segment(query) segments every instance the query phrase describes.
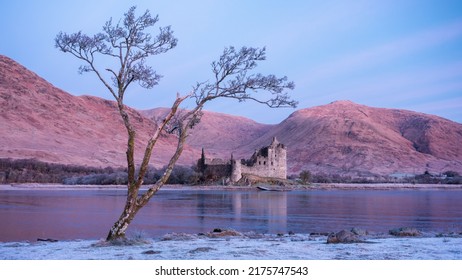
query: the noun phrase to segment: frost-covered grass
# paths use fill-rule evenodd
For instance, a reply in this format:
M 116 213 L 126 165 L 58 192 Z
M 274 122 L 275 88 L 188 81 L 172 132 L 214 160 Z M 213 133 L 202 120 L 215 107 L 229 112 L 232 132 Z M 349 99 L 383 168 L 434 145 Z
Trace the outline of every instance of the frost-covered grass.
M 0 243 L 0 259 L 9 260 L 19 259 L 24 260 L 62 260 L 125 260 L 130 259 L 141 260 L 145 259 L 168 260 L 191 260 L 195 259 L 234 260 L 244 259 L 253 260 L 274 260 L 278 259 L 295 260 L 299 259 L 308 260 L 341 260 L 345 259 L 362 260 L 415 260 L 462 260 L 462 237 L 410 237 L 400 238 L 380 237 L 371 239 L 369 243 L 339 244 L 326 244 L 326 236 L 312 237 L 308 235 L 300 234 L 279 236 L 275 235 L 252 235 L 244 234 L 237 236 L 226 236 L 220 237 L 214 236 L 182 234 L 170 234 L 162 238 L 150 239 L 145 239 L 141 242 L 132 242 L 128 245 L 120 244 L 109 244 L 103 241 L 91 240 L 84 240 L 49 242 L 14 242 Z

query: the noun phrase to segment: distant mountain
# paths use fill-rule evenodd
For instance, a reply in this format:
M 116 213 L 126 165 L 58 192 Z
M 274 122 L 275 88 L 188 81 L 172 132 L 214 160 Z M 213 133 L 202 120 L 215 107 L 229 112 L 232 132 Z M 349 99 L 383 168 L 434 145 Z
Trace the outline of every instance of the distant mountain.
M 264 145 L 274 136 L 278 137 L 279 141 L 286 144 L 288 148 L 288 163 L 290 171 L 296 173 L 306 169 L 316 173 L 322 172 L 332 174 L 360 176 L 399 174 L 421 174 L 426 171 L 440 173 L 450 170 L 462 172 L 462 125 L 440 117 L 404 110 L 376 108 L 361 105 L 348 101 L 338 101 L 327 105 L 298 110 L 278 125 L 274 127 L 264 135 L 249 145 L 248 149 Z
M 0 55 L 0 158 L 34 158 L 41 161 L 66 164 L 86 165 L 100 167 L 112 166 L 117 167 L 126 166 L 125 155 L 127 134 L 118 111 L 114 102 L 91 96 L 74 96 L 55 87 L 40 77 L 9 58 Z M 135 110 L 130 110 L 131 117 L 139 131 L 137 144 L 138 152 L 136 156 L 139 161 L 142 157 L 141 147 L 147 142 L 148 133 L 155 128 L 154 124 Z M 151 160 L 152 164 L 159 167 L 165 164 L 167 155 L 174 151 L 174 139 L 165 136 L 158 143 L 158 147 L 154 152 L 159 156 Z M 201 151 L 192 151 L 190 147 L 185 147 L 184 158 L 189 158 L 188 163 L 199 155 Z
M 267 145 L 274 136 L 288 147 L 288 163 L 289 173 L 298 173 L 303 170 L 309 170 L 314 173 L 338 174 L 344 176 L 365 177 L 379 175 L 391 175 L 421 174 L 427 171 L 434 173 L 442 173 L 450 170 L 462 173 L 462 125 L 440 117 L 404 110 L 377 108 L 356 104 L 350 101 L 338 101 L 327 105 L 298 110 L 278 125 L 264 125 L 245 118 L 210 112 L 205 112 L 201 122 L 193 131 L 187 143 L 194 148 L 205 148 L 208 156 L 228 158 L 232 152 L 236 158 L 247 158 L 257 149 Z M 164 114 L 166 109 L 154 109 L 141 112 L 147 116 L 154 117 Z
M 462 124 L 435 116 L 404 110 L 374 108 L 347 101 L 338 101 L 326 105 L 298 110 L 278 125 L 265 125 L 246 118 L 205 111 L 201 123 L 192 130 L 179 164 L 194 165 L 203 147 L 209 157 L 229 158 L 232 152 L 235 158 L 248 158 L 257 149 L 269 144 L 274 136 L 287 146 L 289 174 L 307 170 L 312 172 L 356 176 L 365 176 L 399 174 L 420 174 L 426 171 L 440 173 L 451 170 L 462 173 Z M 0 55 L 0 158 L 32 158 L 49 162 L 94 166 L 125 166 L 126 133 L 114 102 L 91 96 L 74 96 L 57 88 L 9 58 Z M 130 113 L 138 129 L 138 161 L 142 156 L 142 147 L 156 124 L 151 120 L 165 116 L 166 108 L 157 109 L 138 111 L 131 109 Z M 166 163 L 174 149 L 175 140 L 171 134 L 160 139 L 150 164 L 160 167 Z

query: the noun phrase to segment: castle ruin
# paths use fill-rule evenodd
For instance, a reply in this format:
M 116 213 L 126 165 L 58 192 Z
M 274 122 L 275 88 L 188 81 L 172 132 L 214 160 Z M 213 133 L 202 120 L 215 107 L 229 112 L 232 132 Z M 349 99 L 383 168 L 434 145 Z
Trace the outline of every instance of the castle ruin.
M 286 179 L 287 175 L 287 153 L 285 145 L 278 142 L 276 138 L 274 137 L 270 145 L 255 151 L 253 155 L 248 159 L 235 160 L 231 154 L 231 160 L 215 159 L 206 158 L 203 149 L 201 157 L 198 161 L 198 169 L 203 175 L 206 180 L 216 180 L 222 178 L 228 178 L 232 183 L 236 183 L 245 175 L 253 175 L 261 177 L 267 177 L 281 179 Z

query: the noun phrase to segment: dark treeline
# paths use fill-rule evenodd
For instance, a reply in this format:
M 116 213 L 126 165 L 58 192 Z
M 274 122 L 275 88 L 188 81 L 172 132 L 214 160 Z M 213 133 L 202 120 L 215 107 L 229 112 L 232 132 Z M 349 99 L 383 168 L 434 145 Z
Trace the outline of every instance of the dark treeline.
M 401 183 L 424 184 L 462 184 L 462 177 L 458 172 L 452 171 L 447 171 L 441 174 L 432 174 L 427 171 L 425 173 L 416 175 L 411 175 L 399 178 L 390 176 L 364 177 L 359 177 L 343 176 L 336 174 L 328 174 L 324 173 L 312 174 L 308 171 L 305 170 L 300 173 L 299 177 L 299 181 L 305 184 L 308 183 Z M 297 179 L 296 177 L 291 179 Z
M 114 169 L 109 167 L 107 168 L 99 168 L 84 166 L 70 165 L 42 162 L 35 159 L 20 159 L 0 158 L 0 183 L 63 183 L 64 179 L 69 177 L 100 173 L 106 174 L 113 173 Z
M 127 184 L 127 174 L 126 169 L 107 167 L 103 168 L 42 162 L 35 159 L 20 159 L 0 158 L 0 184 L 23 183 L 52 183 L 72 185 L 122 185 Z M 312 174 L 308 171 L 302 171 L 299 177 L 292 175 L 289 179 L 303 184 L 316 183 L 402 183 L 425 184 L 462 184 L 462 176 L 458 173 L 454 171 L 448 171 L 437 175 L 426 172 L 423 174 L 401 178 L 387 177 L 359 177 L 341 176 L 337 174 Z M 217 179 L 215 182 L 206 181 L 201 173 L 198 172 L 196 167 L 176 166 L 173 171 L 167 183 L 170 184 L 186 184 L 190 185 L 205 184 L 221 184 L 222 180 Z M 158 169 L 150 167 L 144 179 L 144 184 L 153 184 L 160 178 L 165 171 L 165 168 Z
M 93 184 L 98 185 L 127 184 L 127 174 L 126 169 L 107 167 L 103 168 L 73 165 L 68 165 L 52 163 L 42 162 L 35 159 L 20 159 L 0 158 L 0 184 L 23 183 L 53 183 L 73 185 L 78 184 Z M 176 166 L 173 171 L 167 184 L 193 184 L 197 183 L 200 177 L 192 168 L 183 166 Z M 157 169 L 150 167 L 144 179 L 145 184 L 151 184 L 157 181 L 166 169 Z
M 126 171 L 119 170 L 111 173 L 96 173 L 80 176 L 74 176 L 65 178 L 61 183 L 68 185 L 124 185 L 128 183 L 128 175 Z M 197 174 L 192 168 L 183 166 L 175 166 L 166 184 L 197 184 L 199 176 Z M 166 168 L 158 169 L 150 167 L 143 179 L 144 184 L 154 184 L 159 179 L 160 179 Z

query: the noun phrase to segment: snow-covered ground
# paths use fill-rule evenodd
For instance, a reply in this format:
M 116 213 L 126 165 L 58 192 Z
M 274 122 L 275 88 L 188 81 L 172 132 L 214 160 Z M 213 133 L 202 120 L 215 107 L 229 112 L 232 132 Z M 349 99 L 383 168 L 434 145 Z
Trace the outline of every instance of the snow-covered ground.
M 462 235 L 457 235 L 450 237 L 377 237 L 369 239 L 370 243 L 338 244 L 326 244 L 326 236 L 312 236 L 300 234 L 279 236 L 273 235 L 242 234 L 238 236 L 212 237 L 204 235 L 176 234 L 170 234 L 161 238 L 153 239 L 145 238 L 131 245 L 109 245 L 103 241 L 91 240 L 84 240 L 49 242 L 12 242 L 0 243 L 0 259 L 7 260 L 92 260 L 125 260 L 129 259 L 142 260 L 193 260 L 197 259 L 208 260 L 238 260 L 242 259 L 255 260 L 342 260 L 346 259 L 361 260 L 461 260 L 462 256 Z
M 299 234 L 279 236 L 275 235 L 247 234 L 240 234 L 236 236 L 212 237 L 205 235 L 179 234 L 172 234 L 159 238 L 143 238 L 140 242 L 130 245 L 109 245 L 102 241 L 94 240 L 83 240 L 48 242 L 0 242 L 0 260 L 125 260 L 129 259 L 142 260 L 280 260 L 343 260 L 347 259 L 364 260 L 462 260 L 462 232 L 444 237 L 437 237 L 433 234 L 427 234 L 422 237 L 392 237 L 388 235 L 366 236 L 367 243 L 339 244 L 326 244 L 327 236 L 311 236 L 307 234 Z M 21 189 L 27 190 L 34 189 L 80 189 L 84 188 L 93 189 L 102 189 L 107 187 L 97 186 L 70 186 L 30 184 L 22 185 L 0 185 L 0 190 Z M 461 185 L 452 186 L 432 185 L 404 185 L 394 184 L 389 186 L 377 184 L 362 187 L 366 189 L 425 189 L 429 188 L 446 189 L 462 189 Z M 317 184 L 311 188 L 328 189 L 341 189 L 358 188 L 358 185 L 327 185 Z M 189 189 L 193 187 L 166 186 L 170 189 Z M 124 186 L 108 186 L 107 188 L 123 189 Z M 204 186 L 197 189 L 205 189 Z

